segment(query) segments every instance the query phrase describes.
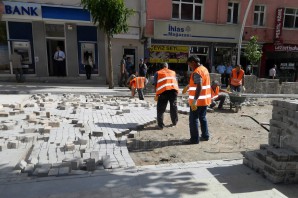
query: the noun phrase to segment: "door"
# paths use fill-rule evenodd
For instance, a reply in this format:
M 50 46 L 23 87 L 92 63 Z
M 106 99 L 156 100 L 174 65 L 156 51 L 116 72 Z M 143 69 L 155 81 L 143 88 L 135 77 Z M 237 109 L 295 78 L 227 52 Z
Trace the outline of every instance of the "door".
M 48 66 L 49 76 L 66 76 L 66 69 L 65 58 L 64 60 L 60 60 L 58 61 L 54 60 L 55 52 L 57 51 L 57 47 L 59 47 L 62 52 L 61 51 L 61 55 L 63 52 L 65 57 L 65 47 L 64 40 L 59 40 L 47 39 L 47 48 L 48 62 Z

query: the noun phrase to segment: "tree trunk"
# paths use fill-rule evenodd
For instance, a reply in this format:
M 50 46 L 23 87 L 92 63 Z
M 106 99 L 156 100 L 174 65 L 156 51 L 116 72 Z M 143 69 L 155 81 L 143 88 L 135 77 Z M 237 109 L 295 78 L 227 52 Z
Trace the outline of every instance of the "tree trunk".
M 110 35 L 106 36 L 108 37 L 108 60 L 109 76 L 109 89 L 113 89 L 114 87 L 113 71 L 112 58 L 112 50 L 111 37 Z

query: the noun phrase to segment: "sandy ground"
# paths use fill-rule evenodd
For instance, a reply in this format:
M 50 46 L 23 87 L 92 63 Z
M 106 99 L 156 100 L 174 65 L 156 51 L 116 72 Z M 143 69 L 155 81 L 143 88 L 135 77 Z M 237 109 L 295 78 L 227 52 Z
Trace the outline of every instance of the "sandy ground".
M 158 130 L 155 124 L 150 125 L 143 130 L 138 132 L 137 137 L 128 141 L 128 147 L 131 155 L 136 165 L 146 165 L 168 163 L 173 163 L 222 159 L 240 159 L 243 157 L 242 152 L 245 151 L 258 149 L 261 144 L 268 144 L 268 132 L 250 118 L 240 116 L 244 114 L 254 117 L 258 122 L 269 123 L 272 115 L 272 110 L 271 99 L 256 99 L 254 102 L 256 106 L 243 106 L 241 110 L 237 113 L 229 109 L 229 104 L 224 105 L 224 110 L 218 110 L 213 113 L 207 113 L 208 125 L 211 137 L 209 141 L 200 142 L 198 145 L 186 145 L 182 142 L 190 138 L 188 122 L 188 115 L 179 114 L 179 121 L 176 127 L 170 127 L 171 122 L 169 113 L 165 113 L 165 118 L 164 122 L 167 127 L 162 130 Z

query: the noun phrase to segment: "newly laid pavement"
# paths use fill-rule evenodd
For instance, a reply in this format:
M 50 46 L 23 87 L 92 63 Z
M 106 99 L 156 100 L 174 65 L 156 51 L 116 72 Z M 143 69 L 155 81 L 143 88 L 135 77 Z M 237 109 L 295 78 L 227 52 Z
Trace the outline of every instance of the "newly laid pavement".
M 242 160 L 235 160 L 227 161 L 219 160 L 217 161 L 209 161 L 146 166 L 140 167 L 122 168 L 107 170 L 98 170 L 77 175 L 39 178 L 33 178 L 22 175 L 13 174 L 9 177 L 0 174 L 0 197 L 3 198 L 65 198 L 78 197 L 82 198 L 101 197 L 115 198 L 152 197 L 160 198 L 164 197 L 171 198 L 198 197 L 263 197 L 261 198 L 290 197 L 294 198 L 298 197 L 298 185 L 291 185 L 281 184 L 275 185 L 242 164 Z M 0 103 L 7 103 L 20 102 L 28 99 L 31 94 L 42 93 L 78 93 L 82 94 L 87 93 L 100 93 L 103 95 L 110 95 L 129 96 L 130 92 L 127 88 L 117 88 L 111 91 L 105 87 L 73 85 L 61 85 L 49 84 L 45 85 L 8 83 L 0 85 Z

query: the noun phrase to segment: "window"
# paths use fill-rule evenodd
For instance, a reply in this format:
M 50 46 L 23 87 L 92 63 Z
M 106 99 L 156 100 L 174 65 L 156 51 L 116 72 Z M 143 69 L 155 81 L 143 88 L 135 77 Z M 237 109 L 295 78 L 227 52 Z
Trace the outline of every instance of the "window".
M 196 20 L 201 21 L 202 19 L 202 12 L 203 0 L 173 0 L 172 3 L 172 17 L 173 19 L 190 20 Z
M 11 72 L 10 67 L 9 54 L 9 50 L 7 38 L 7 29 L 6 22 L 1 22 L 0 20 L 0 74 L 10 74 Z
M 298 9 L 294 9 L 286 8 L 285 10 L 284 27 L 287 28 L 298 28 Z
M 237 24 L 238 22 L 238 17 L 239 7 L 239 3 L 231 2 L 229 2 L 228 5 L 228 11 L 227 22 L 230 23 Z
M 256 4 L 254 11 L 254 25 L 259 26 L 264 26 L 264 22 L 265 10 L 265 6 L 257 5 Z

